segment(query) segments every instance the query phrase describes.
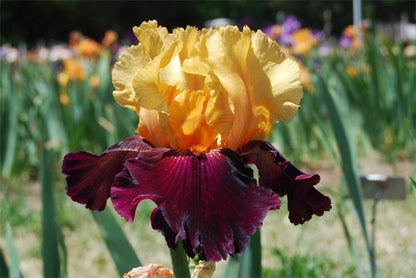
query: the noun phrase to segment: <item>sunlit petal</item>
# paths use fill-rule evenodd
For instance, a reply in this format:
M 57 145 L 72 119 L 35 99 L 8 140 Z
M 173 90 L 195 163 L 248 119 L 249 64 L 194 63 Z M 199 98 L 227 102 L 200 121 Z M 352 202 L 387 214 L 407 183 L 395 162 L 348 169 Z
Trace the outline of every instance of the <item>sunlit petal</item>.
M 107 149 L 103 154 L 96 155 L 85 152 L 76 152 L 67 154 L 64 158 L 62 170 L 67 182 L 66 190 L 68 195 L 75 201 L 82 204 L 86 204 L 86 207 L 95 210 L 103 210 L 110 195 L 110 187 L 115 175 L 123 169 L 123 163 L 128 159 L 136 156 L 141 151 L 151 149 L 151 146 L 145 142 L 140 136 L 132 136 Z
M 144 68 L 146 64 L 150 62 L 150 58 L 146 54 L 144 49 L 141 45 L 129 47 L 124 54 L 120 56 L 118 62 L 114 66 L 112 73 L 113 84 L 115 88 L 113 95 L 115 99 L 120 105 L 125 106 L 138 112 L 140 107 L 138 97 L 135 92 L 133 88 L 133 79 L 139 69 Z
M 194 27 L 178 28 L 169 33 L 166 28 L 158 26 L 156 21 L 148 21 L 133 29 L 140 42 L 136 49 L 129 50 L 115 66 L 113 79 L 116 89 L 113 94 L 119 103 L 129 108 L 135 109 L 141 118 L 139 130 L 146 130 L 143 136 L 157 147 L 177 148 L 182 151 L 191 150 L 195 144 L 195 140 L 189 140 L 190 133 L 198 135 L 204 148 L 210 150 L 224 148 L 236 149 L 250 141 L 263 139 L 270 134 L 274 123 L 278 121 L 288 122 L 295 116 L 303 94 L 300 82 L 299 67 L 295 61 L 287 57 L 279 45 L 260 31 L 254 32 L 245 26 L 241 32 L 236 26 L 219 27 L 215 29 L 204 29 L 200 31 Z M 209 93 L 204 109 L 177 109 L 176 98 L 191 98 L 201 90 Z M 156 122 L 143 118 L 147 116 L 155 118 L 153 113 L 140 113 L 141 108 L 157 111 L 159 119 L 167 117 L 167 122 L 159 123 L 156 128 L 148 126 L 145 122 Z M 126 59 L 130 59 L 135 65 L 127 70 Z M 163 140 L 157 139 L 159 133 L 164 133 Z M 202 111 L 198 119 L 194 115 L 197 111 Z M 178 124 L 178 119 L 184 120 L 182 124 Z M 120 77 L 125 70 L 126 77 Z M 180 129 L 182 133 L 172 132 Z M 139 56 L 138 63 L 133 61 Z M 185 116 L 186 111 L 192 114 Z
M 152 214 L 152 226 L 165 234 L 168 245 L 174 249 L 179 238 L 183 239 L 186 252 L 191 257 L 198 254 L 200 258 L 212 261 L 218 261 L 225 258 L 230 254 L 241 252 L 246 248 L 249 237 L 262 225 L 262 221 L 269 210 L 278 208 L 280 204 L 277 195 L 267 188 L 257 187 L 251 169 L 245 165 L 238 155 L 230 150 L 214 151 L 201 156 L 162 149 L 155 149 L 151 151 L 142 152 L 138 157 L 127 161 L 125 170 L 116 177 L 117 183 L 123 187 L 112 187 L 111 196 L 115 209 L 129 221 L 133 220 L 136 206 L 144 199 L 150 199 L 159 205 Z

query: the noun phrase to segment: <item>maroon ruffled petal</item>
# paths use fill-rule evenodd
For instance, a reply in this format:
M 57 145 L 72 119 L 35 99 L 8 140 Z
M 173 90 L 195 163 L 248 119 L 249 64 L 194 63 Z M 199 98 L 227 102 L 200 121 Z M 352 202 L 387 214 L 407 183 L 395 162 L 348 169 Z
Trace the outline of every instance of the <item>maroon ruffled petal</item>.
M 294 225 L 301 224 L 311 219 L 314 214 L 319 216 L 323 215 L 324 211 L 328 211 L 332 208 L 330 198 L 324 195 L 313 187 L 320 182 L 320 176 L 317 174 L 306 174 L 302 172 L 285 159 L 272 145 L 264 141 L 252 141 L 239 149 L 239 153 L 241 153 L 244 160 L 248 163 L 255 164 L 259 171 L 259 182 L 260 186 L 270 188 L 280 196 L 287 195 L 288 200 L 289 218 Z
M 170 248 L 175 249 L 176 249 L 177 245 L 175 232 L 170 228 L 160 209 L 159 205 L 156 209 L 154 209 L 151 215 L 151 220 L 152 228 L 162 233 L 165 238 L 167 243 Z M 189 257 L 194 257 L 196 253 L 188 253 Z
M 122 187 L 111 187 L 111 199 L 117 212 L 129 221 L 133 220 L 136 207 L 144 199 L 152 199 L 158 206 L 153 212 L 151 218 L 153 228 L 160 231 L 165 237 L 170 248 L 175 249 L 179 238 L 183 239 L 184 248 L 191 258 L 197 254 L 202 259 L 212 261 L 218 261 L 225 258 L 230 254 L 241 252 L 247 247 L 248 239 L 262 224 L 264 218 L 269 210 L 276 209 L 280 206 L 280 201 L 277 195 L 270 189 L 258 187 L 253 177 L 252 170 L 240 159 L 239 155 L 228 149 L 214 151 L 198 156 L 192 154 L 163 149 L 155 149 L 140 153 L 138 157 L 128 160 L 125 164 L 125 169 L 116 176 L 115 183 Z
M 107 149 L 103 154 L 96 155 L 85 152 L 76 152 L 67 154 L 64 158 L 63 162 L 62 171 L 66 178 L 67 184 L 66 188 L 67 194 L 73 200 L 82 204 L 86 204 L 86 207 L 93 210 L 102 210 L 106 207 L 106 202 L 110 195 L 110 188 L 115 175 L 123 169 L 123 165 L 126 160 L 136 156 L 141 150 L 147 150 L 152 147 L 139 136 L 131 136 Z

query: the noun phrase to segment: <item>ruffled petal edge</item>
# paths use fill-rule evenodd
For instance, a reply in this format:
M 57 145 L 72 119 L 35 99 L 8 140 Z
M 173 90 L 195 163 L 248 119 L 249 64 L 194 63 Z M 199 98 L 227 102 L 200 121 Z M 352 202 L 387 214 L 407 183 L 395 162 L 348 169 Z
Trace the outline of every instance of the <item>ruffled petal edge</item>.
M 97 155 L 86 152 L 75 152 L 67 154 L 63 159 L 62 172 L 65 175 L 67 184 L 66 189 L 67 195 L 74 201 L 86 205 L 87 208 L 94 210 L 102 210 L 106 207 L 106 202 L 110 195 L 110 188 L 116 174 L 122 170 L 124 162 L 128 159 L 137 156 L 140 151 L 149 149 L 152 147 L 138 135 L 129 137 L 114 145 L 109 148 L 101 154 Z
M 226 149 L 213 151 L 206 154 L 197 156 L 191 153 L 157 148 L 140 153 L 136 158 L 129 159 L 125 164 L 125 169 L 116 176 L 114 184 L 118 185 L 111 188 L 111 199 L 117 212 L 129 221 L 133 221 L 135 210 L 141 200 L 151 199 L 158 205 L 151 215 L 152 227 L 162 233 L 165 237 L 169 247 L 175 249 L 180 237 L 183 241 L 183 245 L 188 256 L 193 257 L 197 255 L 202 259 L 210 261 L 218 261 L 225 258 L 230 254 L 242 252 L 246 249 L 249 238 L 261 225 L 268 211 L 280 207 L 280 201 L 278 197 L 272 190 L 257 186 L 252 171 L 233 150 Z
M 238 150 L 245 162 L 251 164 L 255 164 L 259 171 L 259 186 L 270 188 L 281 197 L 287 195 L 288 203 L 289 219 L 294 225 L 301 224 L 311 219 L 312 215 L 322 216 L 325 211 L 329 211 L 332 207 L 330 198 L 319 192 L 314 186 L 318 184 L 320 180 L 319 174 L 305 174 L 293 165 L 281 155 L 279 151 L 274 148 L 271 144 L 265 141 L 251 141 Z

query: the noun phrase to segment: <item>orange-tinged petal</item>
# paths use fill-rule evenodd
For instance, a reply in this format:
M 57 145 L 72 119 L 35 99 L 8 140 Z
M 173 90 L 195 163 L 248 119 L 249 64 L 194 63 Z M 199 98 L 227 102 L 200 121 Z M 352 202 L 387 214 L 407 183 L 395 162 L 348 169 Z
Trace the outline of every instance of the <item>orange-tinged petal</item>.
M 212 126 L 214 126 L 217 132 L 217 146 L 225 146 L 225 141 L 232 128 L 234 120 L 234 114 L 232 105 L 230 105 L 228 97 L 223 91 L 219 90 L 211 94 L 211 97 L 207 105 L 206 111 L 206 115 L 208 123 Z
M 155 110 L 149 110 L 141 107 L 139 114 L 140 122 L 139 120 L 139 125 L 137 130 L 142 137 L 146 138 L 146 140 L 154 146 L 169 146 L 170 144 L 169 138 L 167 137 L 167 133 L 168 125 L 167 127 L 168 120 L 168 116 L 164 113 L 160 113 Z
M 199 151 L 208 151 L 210 147 L 215 146 L 215 141 L 217 134 L 216 129 L 208 124 L 205 114 L 208 101 L 210 97 L 208 88 L 204 88 L 204 90 L 188 92 L 185 91 L 180 94 L 174 99 L 169 107 L 170 114 L 169 121 L 170 128 L 174 139 L 172 147 L 178 149 L 191 149 L 194 147 L 198 146 Z
M 235 27 L 228 26 L 207 32 L 201 40 L 201 54 L 203 62 L 209 65 L 213 73 L 220 83 L 216 89 L 223 93 L 227 94 L 234 114 L 234 118 L 231 129 L 224 141 L 225 146 L 231 148 L 236 148 L 243 143 L 242 139 L 247 131 L 249 123 L 248 119 L 252 118 L 252 105 L 247 90 L 244 78 L 244 73 L 247 69 L 247 57 L 251 42 L 251 33 L 247 27 L 242 33 Z M 215 80 L 215 78 L 210 79 Z
M 170 33 L 164 28 L 158 26 L 156 21 L 148 21 L 133 29 L 140 42 L 138 46 L 128 49 L 113 69 L 114 97 L 122 105 L 135 110 L 140 116 L 139 132 L 156 147 L 167 147 L 176 148 L 183 151 L 193 149 L 198 153 L 219 148 L 227 148 L 236 149 L 251 140 L 261 140 L 270 134 L 274 123 L 278 121 L 289 122 L 296 114 L 303 92 L 300 84 L 299 67 L 295 61 L 288 58 L 279 45 L 260 31 L 255 33 L 246 27 L 241 31 L 236 27 L 230 26 L 199 30 L 193 27 L 179 28 Z
M 173 272 L 164 266 L 160 264 L 149 264 L 149 265 L 138 267 L 131 270 L 126 274 L 124 274 L 123 278 L 174 278 L 174 276 Z

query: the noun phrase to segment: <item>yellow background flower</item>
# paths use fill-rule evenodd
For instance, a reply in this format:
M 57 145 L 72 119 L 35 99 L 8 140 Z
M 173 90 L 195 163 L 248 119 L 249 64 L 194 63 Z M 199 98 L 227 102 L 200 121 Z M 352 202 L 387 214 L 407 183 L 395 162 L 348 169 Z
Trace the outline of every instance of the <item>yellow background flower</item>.
M 292 49 L 292 53 L 304 56 L 308 56 L 313 48 L 318 44 L 318 39 L 316 39 L 313 35 L 311 30 L 307 28 L 303 28 L 296 31 L 292 34 L 292 38 L 293 44 Z
M 351 65 L 347 65 L 345 69 L 348 75 L 352 77 L 354 77 L 358 75 L 358 71 L 357 68 Z
M 131 47 L 120 57 L 113 70 L 114 97 L 121 105 L 136 111 L 140 119 L 138 131 L 142 136 L 156 147 L 168 147 L 180 150 L 188 150 L 199 153 L 221 148 L 235 149 L 252 140 L 263 139 L 270 134 L 274 123 L 278 121 L 289 122 L 295 115 L 303 94 L 300 83 L 299 68 L 295 60 L 287 57 L 277 44 L 260 31 L 253 32 L 247 26 L 241 31 L 236 27 L 231 26 L 199 30 L 193 27 L 179 28 L 170 33 L 166 28 L 158 26 L 156 21 L 144 22 L 133 30 L 140 43 Z
M 60 72 L 57 77 L 58 84 L 62 87 L 66 87 L 68 85 L 69 81 L 69 77 L 67 73 L 65 72 Z
M 117 41 L 118 37 L 118 34 L 113 30 L 107 30 L 105 33 L 104 37 L 102 41 L 102 44 L 107 47 L 113 44 Z
M 80 41 L 77 47 L 77 49 L 80 55 L 86 57 L 95 57 L 99 55 L 101 51 L 101 46 L 95 41 L 91 39 L 87 38 Z
M 70 80 L 76 80 L 80 81 L 85 80 L 86 76 L 86 74 L 82 65 L 80 61 L 79 60 L 70 58 L 71 59 L 66 59 L 63 61 L 65 74 L 69 77 Z
M 66 107 L 67 106 L 70 104 L 70 99 L 66 91 L 61 91 L 61 93 L 59 95 L 59 99 L 61 104 Z
M 99 87 L 100 83 L 100 76 L 99 78 L 98 74 L 94 74 L 90 77 L 90 81 L 89 83 L 91 88 L 95 89 Z

